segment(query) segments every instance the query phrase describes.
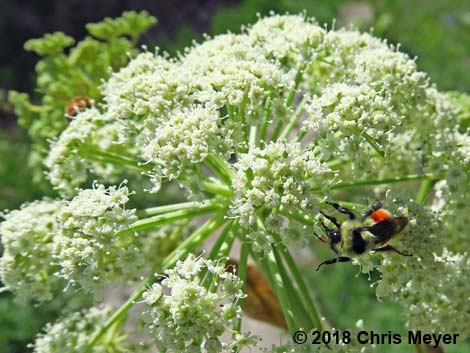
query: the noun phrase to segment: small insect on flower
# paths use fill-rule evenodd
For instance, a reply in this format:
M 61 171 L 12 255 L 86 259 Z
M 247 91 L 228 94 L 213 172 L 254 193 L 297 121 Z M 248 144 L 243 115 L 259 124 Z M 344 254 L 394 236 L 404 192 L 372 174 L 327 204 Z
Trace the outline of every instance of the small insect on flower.
M 340 262 L 348 262 L 354 257 L 370 252 L 394 252 L 404 256 L 413 256 L 410 254 L 406 254 L 389 245 L 384 245 L 390 240 L 404 229 L 409 222 L 409 218 L 405 216 L 392 217 L 390 213 L 382 207 L 381 202 L 376 202 L 363 216 L 359 221 L 356 216 L 351 210 L 336 203 L 327 202 L 341 213 L 348 215 L 349 219 L 341 224 L 333 217 L 321 212 L 321 214 L 335 225 L 337 229 L 328 228 L 323 221 L 321 222 L 327 236 L 320 236 L 314 233 L 321 241 L 330 243 L 331 249 L 337 254 L 336 258 L 324 261 L 317 268 L 317 272 L 322 265 Z
M 74 117 L 80 112 L 90 108 L 94 106 L 95 102 L 93 99 L 86 96 L 75 96 L 67 106 L 66 105 L 65 111 L 67 116 L 70 117 Z

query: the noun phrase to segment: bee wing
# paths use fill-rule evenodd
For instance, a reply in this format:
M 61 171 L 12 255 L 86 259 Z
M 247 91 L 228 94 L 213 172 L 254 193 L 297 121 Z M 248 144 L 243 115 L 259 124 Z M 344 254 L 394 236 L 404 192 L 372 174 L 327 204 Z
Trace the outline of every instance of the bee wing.
M 405 228 L 408 223 L 409 219 L 406 217 L 393 217 L 395 218 L 390 218 L 382 221 L 366 228 L 366 229 L 376 237 L 375 244 L 383 244 L 390 240 L 393 236 L 400 232 Z

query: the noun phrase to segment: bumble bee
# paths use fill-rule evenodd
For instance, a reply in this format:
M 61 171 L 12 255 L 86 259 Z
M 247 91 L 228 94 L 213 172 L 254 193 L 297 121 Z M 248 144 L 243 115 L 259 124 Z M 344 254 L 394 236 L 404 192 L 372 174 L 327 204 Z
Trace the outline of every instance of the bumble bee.
M 73 117 L 77 115 L 78 113 L 82 111 L 90 108 L 94 106 L 95 101 L 92 99 L 86 96 L 75 96 L 71 101 L 65 108 L 66 114 L 69 117 Z
M 76 96 L 71 99 L 59 93 L 41 89 L 35 89 L 35 91 L 45 95 L 48 95 L 56 98 L 68 103 L 65 108 L 65 113 L 66 117 L 71 118 L 75 116 L 80 112 L 90 108 L 95 105 L 95 100 L 87 96 L 83 95 Z
M 411 254 L 406 254 L 389 245 L 384 245 L 390 240 L 404 229 L 409 222 L 409 218 L 404 216 L 392 217 L 390 213 L 382 207 L 381 202 L 376 202 L 359 221 L 356 216 L 351 210 L 336 203 L 326 202 L 340 212 L 347 215 L 349 219 L 341 224 L 333 217 L 321 212 L 320 213 L 333 224 L 337 229 L 328 228 L 323 221 L 321 223 L 326 232 L 326 236 L 320 236 L 314 233 L 322 242 L 329 242 L 331 249 L 337 254 L 336 258 L 324 261 L 317 268 L 317 272 L 322 265 L 351 261 L 352 258 L 368 252 L 394 252 L 404 256 L 411 256 Z

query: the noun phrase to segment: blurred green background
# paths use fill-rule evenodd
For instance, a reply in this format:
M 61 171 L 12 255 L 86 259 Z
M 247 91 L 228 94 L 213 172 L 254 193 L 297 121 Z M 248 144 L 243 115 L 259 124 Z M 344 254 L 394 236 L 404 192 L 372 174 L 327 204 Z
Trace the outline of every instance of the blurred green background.
M 213 35 L 228 31 L 239 32 L 241 26 L 256 21 L 257 14 L 266 15 L 271 11 L 297 13 L 304 11 L 322 23 L 336 27 L 352 25 L 357 28 L 368 31 L 393 43 L 401 43 L 401 50 L 417 57 L 418 67 L 427 73 L 440 90 L 466 92 L 470 91 L 470 5 L 468 1 L 456 0 L 381 0 L 355 1 L 333 0 L 203 0 L 170 1 L 122 0 L 65 0 L 52 2 L 47 0 L 25 1 L 2 0 L 0 6 L 0 111 L 0 209 L 14 209 L 24 202 L 55 194 L 45 182 L 35 180 L 30 165 L 31 140 L 27 133 L 17 125 L 12 106 L 7 102 L 7 91 L 11 89 L 29 93 L 34 101 L 39 96 L 35 90 L 35 65 L 39 58 L 36 54 L 24 50 L 23 45 L 26 40 L 59 30 L 79 41 L 86 36 L 85 23 L 101 21 L 104 17 L 116 17 L 126 10 L 146 10 L 158 19 L 158 25 L 152 28 L 141 37 L 139 44 L 145 44 L 150 48 L 157 46 L 173 55 L 187 46 L 194 40 L 201 41 L 203 32 Z M 367 318 L 366 328 L 381 332 L 403 332 L 403 316 L 399 306 L 389 301 L 378 302 L 367 278 L 356 277 L 355 269 L 349 266 L 338 267 L 315 276 L 309 267 L 304 271 L 312 283 L 322 283 L 321 287 L 313 287 L 324 313 L 335 326 L 341 328 L 353 327 L 358 318 Z M 75 307 L 88 304 L 89 298 L 76 298 L 71 302 L 62 298 L 42 307 L 15 303 L 10 294 L 0 293 L 0 349 L 1 353 L 28 352 L 26 346 L 45 323 L 52 320 L 66 307 Z M 408 346 L 384 346 L 382 352 L 409 352 L 413 349 Z M 446 347 L 446 352 L 464 352 L 467 346 Z M 354 286 L 344 285 L 355 279 Z

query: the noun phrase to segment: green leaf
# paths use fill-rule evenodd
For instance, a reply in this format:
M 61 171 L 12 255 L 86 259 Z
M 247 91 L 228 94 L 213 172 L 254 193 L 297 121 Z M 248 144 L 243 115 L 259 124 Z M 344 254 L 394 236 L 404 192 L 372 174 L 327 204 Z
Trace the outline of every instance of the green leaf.
M 25 50 L 34 52 L 41 56 L 52 55 L 56 55 L 63 52 L 65 48 L 69 47 L 73 45 L 75 41 L 72 37 L 68 36 L 61 32 L 55 32 L 53 33 L 44 35 L 42 38 L 32 39 L 27 41 L 24 45 Z
M 86 25 L 88 32 L 95 37 L 106 41 L 110 41 L 115 38 L 123 36 L 130 36 L 135 44 L 139 36 L 151 27 L 155 25 L 157 22 L 156 18 L 150 15 L 145 10 L 138 13 L 134 11 L 128 11 L 123 13 L 120 17 L 114 19 L 110 18 L 106 18 L 102 21 L 97 23 L 90 23 Z

